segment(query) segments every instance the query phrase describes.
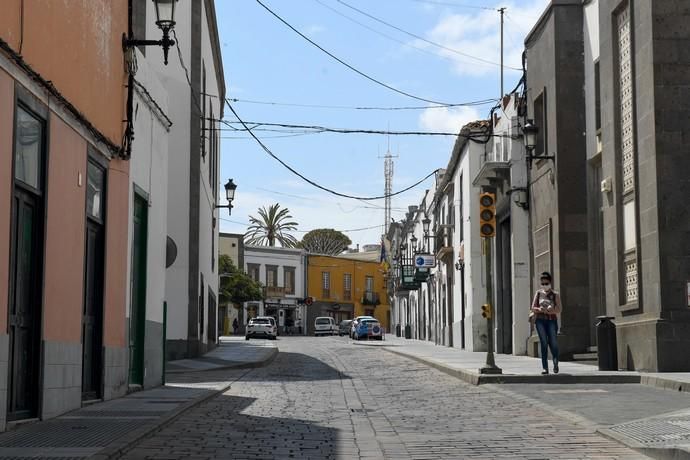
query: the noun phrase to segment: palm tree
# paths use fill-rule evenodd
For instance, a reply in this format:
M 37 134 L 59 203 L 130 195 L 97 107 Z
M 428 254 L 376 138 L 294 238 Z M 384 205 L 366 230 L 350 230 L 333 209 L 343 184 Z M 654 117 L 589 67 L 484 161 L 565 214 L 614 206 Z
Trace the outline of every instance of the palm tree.
M 298 223 L 293 221 L 288 220 L 293 218 L 289 213 L 289 208 L 280 208 L 280 204 L 276 203 L 268 208 L 262 207 L 258 210 L 259 218 L 249 216 L 250 225 L 245 236 L 245 243 L 252 245 L 275 246 L 277 241 L 283 247 L 295 247 L 298 242 L 296 238 L 287 232 L 296 230 Z

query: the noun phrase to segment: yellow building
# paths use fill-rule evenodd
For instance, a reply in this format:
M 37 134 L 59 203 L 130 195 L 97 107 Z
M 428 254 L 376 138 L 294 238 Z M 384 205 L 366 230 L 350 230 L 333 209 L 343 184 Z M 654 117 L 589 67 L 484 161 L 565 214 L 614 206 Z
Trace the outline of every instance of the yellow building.
M 341 256 L 330 256 L 312 255 L 308 256 L 307 275 L 307 295 L 315 300 L 308 308 L 307 321 L 307 333 L 312 334 L 314 326 L 314 319 L 319 316 L 330 316 L 336 319 L 336 323 L 362 315 L 371 315 L 378 319 L 386 331 L 390 331 L 390 312 L 384 278 L 384 271 L 378 260 L 379 252 L 345 254 Z

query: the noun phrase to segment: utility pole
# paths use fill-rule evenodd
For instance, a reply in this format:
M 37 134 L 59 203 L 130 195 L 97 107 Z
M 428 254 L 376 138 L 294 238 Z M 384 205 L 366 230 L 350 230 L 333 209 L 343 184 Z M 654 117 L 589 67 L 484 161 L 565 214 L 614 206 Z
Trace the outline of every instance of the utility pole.
M 504 14 L 507 7 L 503 7 L 498 9 L 500 16 L 500 95 L 501 103 L 504 96 Z

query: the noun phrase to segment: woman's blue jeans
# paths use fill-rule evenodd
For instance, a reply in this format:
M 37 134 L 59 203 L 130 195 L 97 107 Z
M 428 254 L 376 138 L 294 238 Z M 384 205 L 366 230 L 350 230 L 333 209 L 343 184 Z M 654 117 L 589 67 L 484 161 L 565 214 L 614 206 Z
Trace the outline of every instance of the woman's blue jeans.
M 542 366 L 546 371 L 548 368 L 548 348 L 550 348 L 553 359 L 554 365 L 558 365 L 558 357 L 559 355 L 557 339 L 557 319 L 552 319 L 539 318 L 535 320 L 535 325 L 540 341 Z

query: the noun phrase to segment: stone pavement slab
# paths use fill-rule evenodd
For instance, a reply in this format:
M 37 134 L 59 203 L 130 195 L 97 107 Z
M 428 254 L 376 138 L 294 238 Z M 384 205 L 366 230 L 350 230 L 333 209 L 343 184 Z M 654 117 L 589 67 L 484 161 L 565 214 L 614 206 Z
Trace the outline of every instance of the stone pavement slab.
M 275 341 L 258 339 L 246 341 L 244 336 L 221 336 L 219 340 L 219 346 L 202 357 L 193 359 L 183 359 L 166 362 L 166 373 L 173 373 L 202 371 L 232 368 L 249 368 L 262 366 L 274 359 L 278 352 L 278 343 L 280 339 Z

